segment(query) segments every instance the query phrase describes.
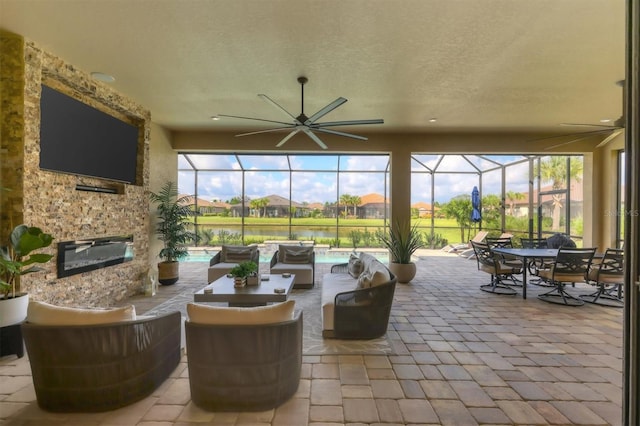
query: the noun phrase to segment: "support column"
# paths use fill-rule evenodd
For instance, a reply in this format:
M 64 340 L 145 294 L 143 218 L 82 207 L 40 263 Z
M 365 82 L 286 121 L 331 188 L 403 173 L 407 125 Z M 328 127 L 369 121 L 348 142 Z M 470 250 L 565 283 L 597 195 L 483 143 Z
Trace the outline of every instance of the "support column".
M 395 149 L 390 155 L 391 166 L 390 181 L 390 189 L 391 225 L 397 221 L 408 222 L 411 218 L 411 152 L 407 149 Z

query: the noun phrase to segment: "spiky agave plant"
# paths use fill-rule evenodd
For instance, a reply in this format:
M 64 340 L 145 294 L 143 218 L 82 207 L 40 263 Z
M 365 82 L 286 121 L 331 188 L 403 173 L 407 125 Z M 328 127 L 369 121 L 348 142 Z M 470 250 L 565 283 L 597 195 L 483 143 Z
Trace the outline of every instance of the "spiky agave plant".
M 415 251 L 425 246 L 424 245 L 422 235 L 418 229 L 418 223 L 412 225 L 408 222 L 401 222 L 396 220 L 393 226 L 389 225 L 386 231 L 377 230 L 377 237 L 382 244 L 389 250 L 391 257 L 392 263 L 407 264 L 412 263 L 411 258 Z

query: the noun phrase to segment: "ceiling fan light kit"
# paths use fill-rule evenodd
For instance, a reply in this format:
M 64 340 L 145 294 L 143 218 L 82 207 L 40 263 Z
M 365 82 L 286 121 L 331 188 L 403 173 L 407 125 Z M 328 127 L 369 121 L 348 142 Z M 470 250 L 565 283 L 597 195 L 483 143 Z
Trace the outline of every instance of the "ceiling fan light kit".
M 309 117 L 304 114 L 304 85 L 309 81 L 306 77 L 300 76 L 297 80 L 301 87 L 301 111 L 299 115 L 295 116 L 265 94 L 258 94 L 259 97 L 286 115 L 291 121 L 289 122 L 222 114 L 216 116 L 223 117 L 258 121 L 282 125 L 281 126 L 269 129 L 247 132 L 235 135 L 240 137 L 273 132 L 290 131 L 275 147 L 281 147 L 294 136 L 301 132 L 305 134 L 317 144 L 321 149 L 328 149 L 327 145 L 319 138 L 316 132 L 346 137 L 359 140 L 366 141 L 368 138 L 358 135 L 332 129 L 330 127 L 357 125 L 384 124 L 384 119 L 353 120 L 325 122 L 319 123 L 317 121 L 346 102 L 346 98 L 340 97 L 327 105 Z

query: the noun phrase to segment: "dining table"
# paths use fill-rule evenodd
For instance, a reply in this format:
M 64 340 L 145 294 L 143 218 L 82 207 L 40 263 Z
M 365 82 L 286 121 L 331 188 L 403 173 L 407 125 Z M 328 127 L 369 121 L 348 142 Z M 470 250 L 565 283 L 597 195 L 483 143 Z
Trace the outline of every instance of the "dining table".
M 523 299 L 527 299 L 527 274 L 529 262 L 535 259 L 548 260 L 553 260 L 557 257 L 558 249 L 540 248 L 520 248 L 496 247 L 492 249 L 492 252 L 522 260 L 522 288 L 523 286 L 522 295 Z

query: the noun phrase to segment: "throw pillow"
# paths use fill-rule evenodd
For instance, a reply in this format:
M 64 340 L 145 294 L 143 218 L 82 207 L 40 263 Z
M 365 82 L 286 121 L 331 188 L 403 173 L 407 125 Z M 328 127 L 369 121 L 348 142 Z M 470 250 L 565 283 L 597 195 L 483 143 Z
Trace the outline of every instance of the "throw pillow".
M 292 246 L 280 245 L 278 257 L 279 257 L 279 262 L 283 263 L 298 264 L 302 264 L 311 263 L 313 251 L 313 247 L 297 246 Z
M 295 300 L 288 300 L 288 301 L 271 305 L 243 308 L 213 306 L 191 303 L 187 303 L 187 312 L 190 322 L 201 324 L 222 325 L 252 325 L 277 323 L 287 321 L 293 319 L 295 304 Z
M 221 261 L 227 263 L 238 263 L 252 260 L 258 247 L 254 246 L 233 246 L 223 245 L 222 248 Z
M 57 306 L 43 302 L 35 301 L 30 301 L 27 310 L 27 321 L 31 323 L 43 325 L 82 325 L 105 324 L 132 320 L 136 320 L 135 305 L 118 308 L 100 309 L 102 308 L 78 308 Z
M 351 254 L 349 258 L 348 265 L 348 272 L 353 278 L 357 278 L 360 276 L 363 271 L 364 267 L 363 263 L 360 259 L 359 257 L 354 254 Z
M 371 277 L 368 272 L 363 272 L 358 278 L 357 282 L 356 289 L 370 288 L 371 286 Z

